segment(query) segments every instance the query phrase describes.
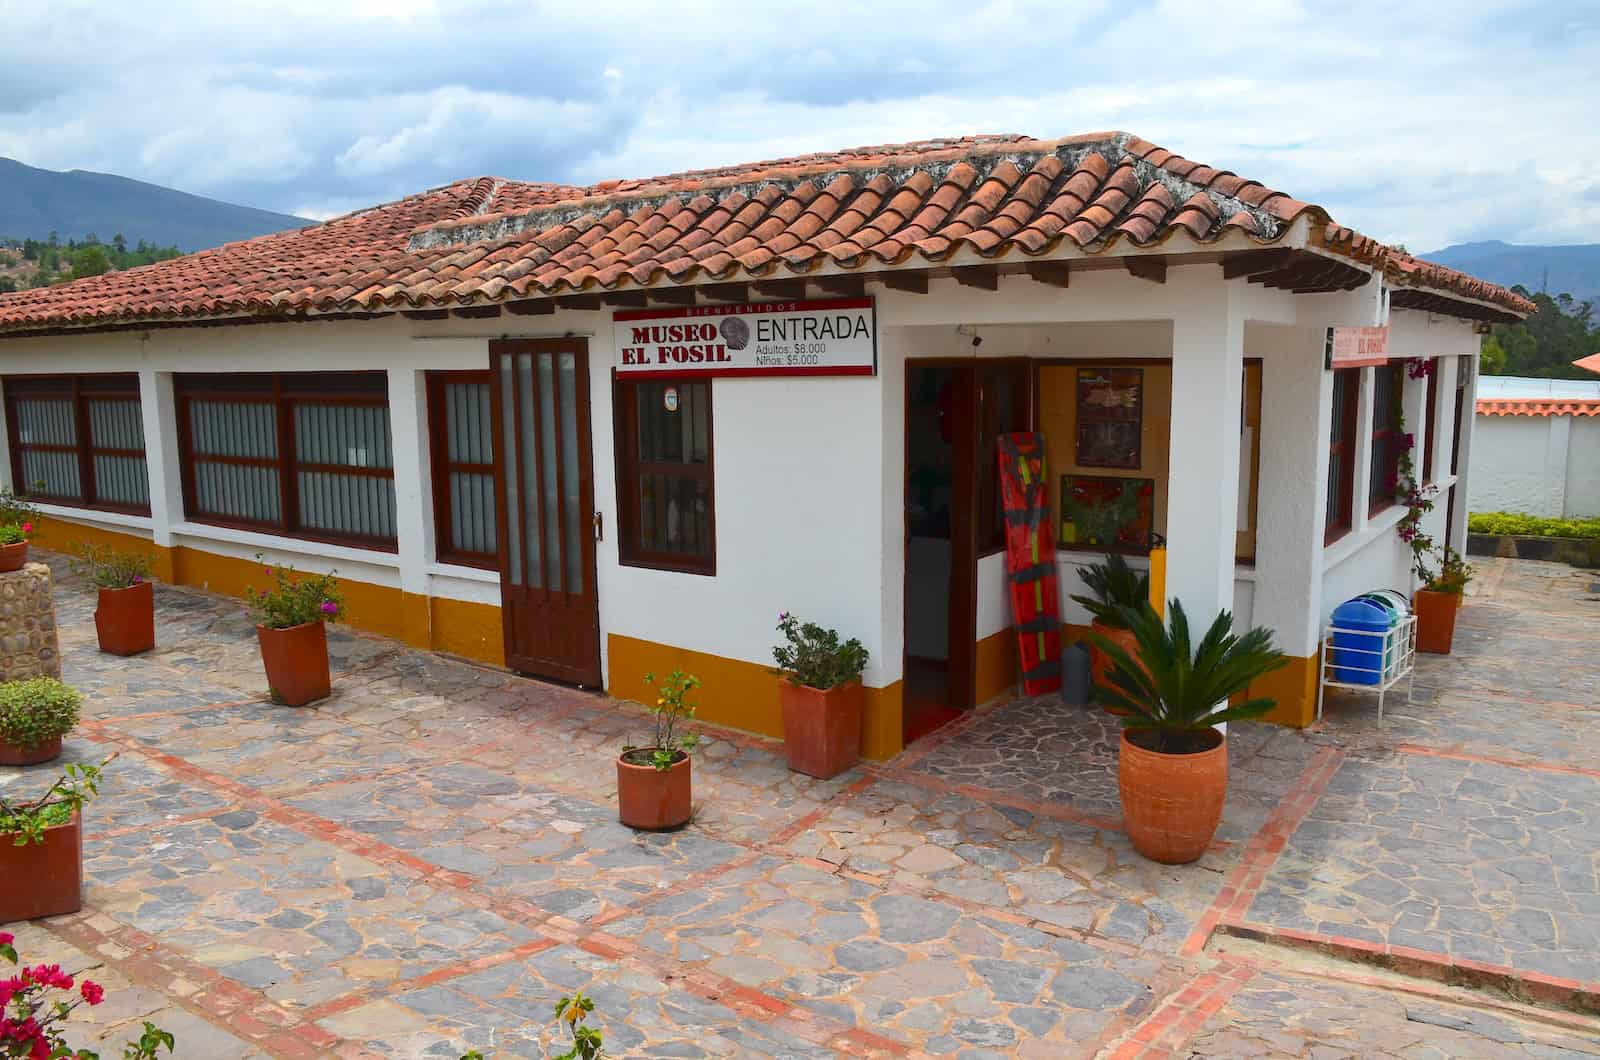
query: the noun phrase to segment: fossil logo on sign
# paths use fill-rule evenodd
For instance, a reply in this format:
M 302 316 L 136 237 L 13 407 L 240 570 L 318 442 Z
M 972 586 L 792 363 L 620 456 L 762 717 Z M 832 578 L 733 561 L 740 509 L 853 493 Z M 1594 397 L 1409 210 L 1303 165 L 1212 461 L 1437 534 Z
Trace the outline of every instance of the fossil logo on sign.
M 873 375 L 876 369 L 875 305 L 872 298 L 861 298 L 723 306 L 702 306 L 672 310 L 618 311 L 614 318 L 614 335 L 619 353 L 618 375 L 735 376 L 792 375 Z

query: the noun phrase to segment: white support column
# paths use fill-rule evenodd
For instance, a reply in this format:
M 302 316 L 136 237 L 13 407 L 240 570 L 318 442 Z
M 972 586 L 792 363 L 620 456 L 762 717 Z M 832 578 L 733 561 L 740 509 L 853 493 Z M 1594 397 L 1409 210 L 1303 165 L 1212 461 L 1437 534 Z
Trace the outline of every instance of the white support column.
M 1183 310 L 1173 319 L 1171 431 L 1167 521 L 1168 537 L 1166 596 L 1181 601 L 1193 628 L 1205 629 L 1220 611 L 1233 608 L 1245 318 L 1236 289 L 1245 281 L 1222 282 L 1220 269 L 1173 270 L 1192 288 Z
M 153 544 L 170 549 L 173 544 L 172 526 L 184 520 L 184 511 L 179 461 L 176 404 L 171 373 L 144 368 L 138 372 L 150 501 Z
M 397 539 L 401 587 L 405 593 L 424 595 L 428 592 L 427 566 L 434 556 L 432 536 L 432 501 L 426 407 L 426 389 L 422 372 L 409 368 L 389 368 L 388 379 L 396 507 Z

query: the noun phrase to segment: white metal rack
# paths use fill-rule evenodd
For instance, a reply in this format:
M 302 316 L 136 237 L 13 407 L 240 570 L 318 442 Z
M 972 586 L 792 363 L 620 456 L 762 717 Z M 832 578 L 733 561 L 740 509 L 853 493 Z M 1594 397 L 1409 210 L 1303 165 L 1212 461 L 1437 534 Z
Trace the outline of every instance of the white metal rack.
M 1383 716 L 1384 699 L 1388 691 L 1402 680 L 1407 682 L 1407 703 L 1411 701 L 1416 645 L 1416 616 L 1407 613 L 1385 632 L 1329 626 L 1323 637 L 1316 717 L 1321 720 L 1326 689 L 1335 688 L 1377 694 L 1379 722 Z M 1335 635 L 1345 638 L 1360 638 L 1341 644 L 1335 645 Z

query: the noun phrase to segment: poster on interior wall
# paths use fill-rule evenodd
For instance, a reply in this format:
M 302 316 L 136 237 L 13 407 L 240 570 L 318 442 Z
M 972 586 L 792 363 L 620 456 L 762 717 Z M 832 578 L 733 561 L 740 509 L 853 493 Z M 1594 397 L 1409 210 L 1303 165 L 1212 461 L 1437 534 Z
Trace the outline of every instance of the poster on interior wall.
M 618 311 L 614 315 L 614 337 L 618 350 L 618 377 L 674 377 L 847 376 L 876 374 L 875 300 L 869 297 L 719 306 L 715 305 Z
M 1090 547 L 1120 552 L 1143 554 L 1149 551 L 1152 539 L 1154 479 L 1072 474 L 1060 475 L 1060 544 L 1065 547 Z
M 1076 381 L 1076 444 L 1075 463 L 1079 466 L 1137 470 L 1141 465 L 1142 404 L 1143 370 L 1139 368 L 1097 368 L 1079 368 Z

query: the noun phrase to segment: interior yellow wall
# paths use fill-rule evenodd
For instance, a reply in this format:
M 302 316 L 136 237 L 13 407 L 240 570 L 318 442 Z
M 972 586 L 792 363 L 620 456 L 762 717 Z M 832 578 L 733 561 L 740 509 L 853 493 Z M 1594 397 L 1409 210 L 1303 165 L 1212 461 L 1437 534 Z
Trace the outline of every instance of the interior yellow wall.
M 981 704 L 1014 688 L 1020 677 L 1017 636 L 1013 629 L 1006 629 L 977 641 L 975 653 L 975 702 Z
M 497 665 L 505 665 L 500 609 L 494 605 L 409 594 L 395 588 L 339 577 L 339 583 L 346 605 L 343 621 L 357 628 L 397 639 L 415 647 L 446 652 Z M 152 572 L 157 580 L 242 598 L 250 587 L 263 588 L 271 582 L 262 564 L 183 546 L 165 548 L 139 536 L 91 527 L 44 515 L 39 521 L 38 545 L 69 554 L 75 541 L 100 544 L 152 557 Z
M 699 677 L 702 687 L 696 692 L 697 719 L 781 739 L 782 721 L 779 703 L 778 676 L 767 666 L 610 633 L 607 638 L 608 656 L 608 692 L 615 697 L 653 704 L 656 693 L 643 679 L 645 673 L 654 673 L 659 680 L 676 669 Z M 867 758 L 882 760 L 895 756 L 903 747 L 901 682 L 897 682 L 884 688 L 865 688 L 862 753 Z

